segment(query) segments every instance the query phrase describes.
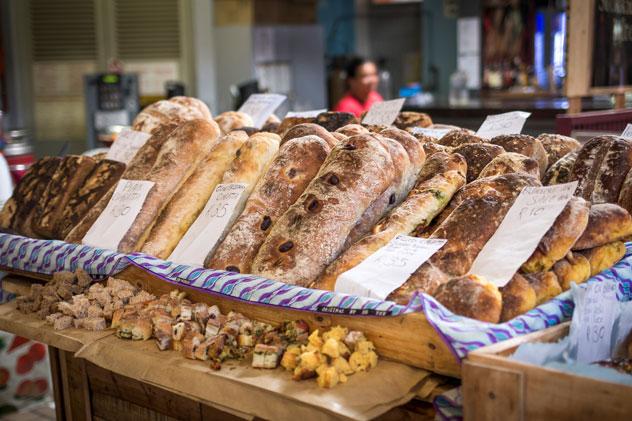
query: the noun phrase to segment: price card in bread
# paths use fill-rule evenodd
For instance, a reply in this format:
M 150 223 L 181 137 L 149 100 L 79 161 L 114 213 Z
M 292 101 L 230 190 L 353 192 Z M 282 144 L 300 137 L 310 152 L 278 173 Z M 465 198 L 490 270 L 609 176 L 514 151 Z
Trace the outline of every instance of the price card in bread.
M 413 127 L 410 132 L 415 135 L 415 134 L 427 136 L 432 137 L 436 139 L 441 139 L 445 135 L 453 129 L 437 129 L 417 127 Z
M 398 235 L 386 245 L 368 257 L 358 265 L 340 275 L 336 282 L 335 291 L 354 295 L 380 299 L 384 300 L 393 291 L 405 283 L 412 273 L 442 247 L 448 240 L 419 238 L 403 235 Z
M 469 273 L 483 277 L 501 287 L 508 283 L 518 269 L 531 255 L 544 235 L 553 224 L 570 199 L 577 186 L 577 181 L 569 183 L 542 187 L 525 187 L 518 196 L 496 231 L 482 249 L 474 261 Z
M 132 225 L 141 210 L 147 196 L 155 183 L 150 181 L 132 180 L 120 179 L 112 197 L 104 210 L 82 239 L 82 243 L 86 245 L 108 249 L 117 250 L 121 240 Z
M 240 107 L 238 111 L 245 113 L 251 116 L 255 127 L 259 129 L 264 125 L 268 117 L 285 101 L 286 97 L 285 95 L 275 94 L 251 94 L 243 105 Z
M 109 149 L 106 156 L 107 159 L 114 160 L 128 164 L 137 152 L 147 141 L 151 136 L 150 134 L 128 129 L 124 129 L 118 136 L 116 140 Z
M 314 118 L 318 116 L 320 114 L 327 111 L 327 109 L 316 109 L 318 110 L 298 111 L 299 112 L 289 111 L 285 116 L 285 118 Z
M 185 234 L 167 260 L 184 264 L 203 265 L 205 258 L 217 245 L 224 237 L 238 215 L 241 205 L 246 198 L 244 193 L 247 186 L 243 183 L 230 183 L 226 184 L 220 184 L 216 187 L 201 213 Z
M 397 99 L 391 100 L 373 104 L 362 121 L 363 124 L 372 125 L 381 125 L 390 126 L 396 119 L 405 101 L 404 97 Z
M 487 116 L 485 120 L 475 135 L 485 139 L 490 139 L 496 136 L 503 135 L 520 134 L 525 123 L 530 114 L 529 112 L 517 111 L 514 111 L 501 114 Z
M 632 124 L 627 124 L 627 125 L 623 132 L 622 131 L 621 137 L 625 138 L 626 139 L 632 139 Z

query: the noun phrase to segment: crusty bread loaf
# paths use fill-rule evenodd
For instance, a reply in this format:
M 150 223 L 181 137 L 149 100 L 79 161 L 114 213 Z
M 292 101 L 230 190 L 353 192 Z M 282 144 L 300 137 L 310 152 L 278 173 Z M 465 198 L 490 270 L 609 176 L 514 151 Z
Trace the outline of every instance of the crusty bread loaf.
M 500 319 L 503 303 L 501 294 L 496 286 L 481 277 L 472 275 L 452 279 L 439 287 L 435 295 L 436 299 L 449 310 L 456 314 L 467 317 L 490 323 L 498 323 Z
M 97 162 L 95 167 L 87 177 L 83 185 L 72 194 L 67 205 L 64 209 L 60 220 L 55 227 L 54 238 L 59 239 L 64 239 L 68 234 L 100 199 L 116 184 L 121 177 L 126 167 L 125 163 L 106 159 Z
M 160 100 L 146 107 L 137 115 L 132 124 L 132 129 L 138 131 L 153 134 L 163 126 L 170 124 L 179 124 L 185 121 L 198 117 L 200 113 L 177 102 L 173 102 L 168 100 Z
M 620 190 L 619 195 L 617 202 L 621 207 L 625 208 L 628 212 L 632 212 L 632 169 L 627 172 L 627 173 Z
M 502 304 L 502 310 L 500 318 L 500 322 L 505 322 L 525 313 L 535 307 L 537 302 L 536 292 L 529 282 L 521 275 L 516 273 L 512 278 L 505 286 L 501 288 Z
M 524 278 L 529 282 L 536 294 L 536 306 L 546 302 L 560 294 L 562 292 L 562 288 L 554 271 L 550 271 L 527 274 L 523 274 Z
M 437 153 L 427 160 L 421 171 L 416 185 L 401 205 L 394 209 L 374 227 L 372 234 L 360 239 L 328 266 L 325 272 L 312 287 L 319 289 L 333 290 L 338 276 L 356 266 L 373 253 L 384 246 L 399 234 L 408 234 L 418 227 L 427 225 L 447 204 L 458 189 L 465 184 L 466 163 L 460 155 L 451 155 L 444 153 Z
M 625 254 L 626 250 L 625 244 L 621 241 L 617 241 L 609 243 L 600 246 L 585 250 L 581 250 L 580 252 L 589 262 L 591 270 L 590 275 L 595 276 L 602 272 L 602 271 L 612 267 L 616 263 L 622 259 Z
M 404 111 L 399 113 L 394 122 L 393 125 L 398 128 L 404 130 L 410 127 L 420 127 L 424 128 L 432 125 L 432 120 L 428 114 L 419 112 Z
M 487 141 L 471 132 L 470 130 L 464 129 L 460 129 L 456 130 L 453 130 L 444 135 L 441 139 L 437 140 L 437 143 L 444 146 L 453 147 L 457 147 L 464 144 L 473 143 L 487 143 Z
M 581 148 L 581 143 L 573 138 L 557 134 L 552 134 L 542 133 L 537 138 L 541 143 L 547 154 L 549 167 L 564 156 Z
M 478 178 L 490 177 L 510 173 L 524 173 L 539 178 L 540 176 L 540 168 L 538 162 L 534 159 L 518 153 L 512 152 L 504 152 L 491 160 L 481 171 Z
M 569 289 L 572 282 L 579 284 L 588 280 L 591 276 L 591 267 L 589 261 L 582 254 L 575 252 L 569 252 L 564 258 L 555 263 L 553 270 L 556 275 L 561 288 L 565 291 Z
M 336 131 L 339 128 L 349 124 L 357 124 L 361 122 L 351 113 L 345 112 L 333 112 L 332 111 L 320 113 L 316 118 L 315 123 L 325 128 L 327 131 L 332 132 Z
M 320 137 L 323 140 L 332 148 L 339 143 L 339 139 L 338 139 L 321 126 L 315 124 L 309 123 L 305 123 L 294 126 L 286 132 L 281 141 L 281 145 L 291 139 L 296 138 L 312 135 Z
M 130 253 L 141 249 L 160 214 L 175 194 L 196 169 L 198 165 L 208 154 L 219 135 L 219 127 L 212 121 L 196 119 L 184 123 L 171 133 L 161 148 L 155 163 L 145 180 L 155 183 L 147 195 L 141 210 L 128 230 L 122 238 L 118 246 L 118 251 L 125 253 Z
M 186 232 L 204 208 L 209 198 L 236 156 L 238 150 L 248 138 L 247 134 L 242 131 L 234 131 L 221 137 L 212 147 L 210 152 L 174 196 L 160 215 L 141 250 L 143 253 L 164 259 L 168 258 Z
M 452 150 L 453 153 L 457 153 L 463 156 L 467 163 L 467 181 L 468 183 L 478 178 L 481 171 L 492 159 L 504 152 L 504 149 L 500 146 L 487 143 L 467 143 L 457 147 Z
M 596 178 L 606 154 L 608 150 L 617 137 L 615 136 L 601 136 L 590 139 L 579 151 L 573 167 L 571 175 L 571 180 L 578 180 L 578 185 L 574 195 L 582 197 L 587 200 L 591 200 Z
M 278 154 L 267 171 L 259 181 L 246 203 L 243 211 L 232 226 L 224 239 L 213 254 L 209 254 L 205 261 L 205 267 L 227 270 L 242 273 L 250 273 L 252 262 L 270 230 L 280 216 L 295 202 L 318 172 L 331 149 L 325 141 L 316 136 L 306 136 L 289 140 L 280 149 Z
M 189 114 L 187 120 L 197 118 L 212 120 L 212 115 L 208 107 L 204 102 L 197 98 L 184 96 L 176 96 L 169 99 L 170 102 L 175 103 L 181 105 L 187 109 Z
M 341 252 L 348 234 L 371 203 L 385 191 L 393 177 L 394 167 L 390 153 L 384 148 L 379 140 L 369 135 L 357 135 L 349 138 L 334 147 L 322 166 L 319 172 L 296 202 L 280 217 L 261 247 L 254 261 L 252 268 L 253 273 L 290 283 L 305 286 L 311 283 Z
M 573 246 L 572 250 L 583 250 L 593 248 L 626 238 L 632 234 L 632 218 L 629 212 L 617 205 L 605 203 L 592 205 L 589 214 L 588 224 L 584 232 Z
M 146 142 L 137 152 L 127 166 L 123 174 L 120 178 L 130 180 L 141 180 L 146 177 L 153 166 L 156 160 L 160 150 L 169 136 L 178 125 L 170 123 L 157 128 Z M 83 238 L 105 208 L 109 202 L 117 185 L 113 185 L 107 193 L 92 207 L 75 227 L 66 236 L 65 241 L 71 243 L 80 243 Z
M 255 125 L 251 117 L 247 114 L 242 112 L 236 111 L 227 111 L 216 116 L 214 120 L 219 126 L 222 134 L 226 134 L 232 131 L 237 129 L 241 129 L 245 127 L 251 127 Z
M 592 203 L 617 203 L 622 185 L 627 174 L 632 167 L 632 139 L 615 138 L 605 155 L 601 165 L 597 171 L 593 191 L 591 197 Z
M 544 272 L 550 270 L 556 262 L 566 256 L 588 225 L 590 203 L 579 197 L 574 196 L 569 201 L 551 227 L 540 241 L 536 249 L 525 263 L 522 265 L 521 270 L 526 273 Z
M 341 133 L 337 132 L 332 132 L 331 135 L 335 138 L 337 142 L 340 142 L 348 138 L 350 136 L 347 136 Z
M 550 185 L 561 184 L 569 182 L 572 180 L 572 170 L 578 155 L 578 151 L 574 151 L 569 153 L 561 158 L 556 162 L 550 165 L 542 181 L 544 185 Z
M 521 154 L 534 159 L 538 162 L 540 171 L 540 177 L 543 177 L 548 167 L 548 159 L 546 151 L 540 141 L 531 136 L 523 134 L 515 134 L 513 135 L 502 135 L 494 137 L 490 142 L 503 147 L 506 152 L 513 152 Z
M 282 139 L 289 130 L 293 127 L 300 124 L 309 123 L 314 123 L 316 117 L 285 117 L 281 122 L 277 130 L 277 132 Z
M 341 133 L 348 137 L 361 134 L 366 134 L 370 133 L 369 130 L 360 124 L 349 124 L 339 128 L 334 132 L 339 133 Z
M 444 146 L 437 143 L 433 141 L 423 143 L 423 147 L 427 158 L 438 152 L 447 153 L 452 153 L 453 148 Z M 420 136 L 416 136 L 417 139 L 421 141 Z

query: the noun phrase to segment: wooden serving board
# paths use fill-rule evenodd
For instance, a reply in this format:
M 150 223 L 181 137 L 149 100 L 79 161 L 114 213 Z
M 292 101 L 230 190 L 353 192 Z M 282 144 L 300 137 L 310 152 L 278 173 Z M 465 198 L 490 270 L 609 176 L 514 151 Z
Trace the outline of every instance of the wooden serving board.
M 308 322 L 312 329 L 327 329 L 332 326 L 341 325 L 353 330 L 361 330 L 374 343 L 379 355 L 390 360 L 421 368 L 441 374 L 454 377 L 460 377 L 461 366 L 453 355 L 447 345 L 427 320 L 423 313 L 415 313 L 399 316 L 390 317 L 326 314 L 314 312 L 289 309 L 247 302 L 217 294 L 207 293 L 178 284 L 177 288 L 186 291 L 192 301 L 218 305 L 222 312 L 237 311 L 250 318 L 274 324 L 287 320 L 303 319 Z M 129 266 L 116 276 L 123 279 L 157 296 L 171 291 L 177 287 L 134 266 Z M 19 282 L 14 282 L 12 275 L 5 283 L 7 289 L 18 294 L 24 291 L 24 279 L 30 279 L 44 282 L 51 277 L 11 269 L 6 267 L 0 267 L 3 270 L 19 277 Z

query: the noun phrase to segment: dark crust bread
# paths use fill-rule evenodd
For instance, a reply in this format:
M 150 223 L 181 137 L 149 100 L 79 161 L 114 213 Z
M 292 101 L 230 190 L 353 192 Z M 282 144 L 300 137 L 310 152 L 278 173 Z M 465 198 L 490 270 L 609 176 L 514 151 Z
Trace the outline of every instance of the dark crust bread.
M 551 185 L 567 183 L 571 181 L 573 167 L 578 155 L 578 151 L 573 151 L 564 156 L 550 166 L 545 175 L 542 181 L 544 185 Z
M 573 167 L 571 178 L 572 181 L 578 181 L 578 185 L 574 194 L 587 200 L 591 200 L 596 178 L 608 150 L 617 137 L 615 136 L 601 136 L 590 139 L 579 151 Z
M 617 203 L 622 185 L 627 174 L 632 167 L 632 140 L 620 138 L 615 138 L 605 156 L 596 175 L 594 187 L 591 197 L 592 203 Z
M 452 150 L 453 153 L 457 153 L 463 156 L 467 163 L 467 181 L 468 183 L 478 178 L 481 171 L 491 160 L 505 151 L 501 146 L 484 143 L 471 143 L 458 146 Z
M 428 127 L 432 125 L 432 120 L 428 114 L 419 112 L 404 111 L 399 113 L 393 124 L 396 127 L 404 130 L 410 127 L 420 127 L 424 128 Z
M 453 147 L 457 147 L 464 144 L 473 143 L 487 143 L 487 141 L 480 137 L 474 134 L 470 130 L 464 129 L 459 129 L 457 130 L 453 130 L 444 135 L 442 138 L 437 141 L 437 143 L 444 146 Z
M 297 125 L 307 123 L 314 123 L 316 117 L 285 117 L 281 122 L 276 132 L 282 137 L 283 137 L 288 130 Z
M 352 113 L 342 112 L 324 112 L 319 114 L 316 118 L 315 123 L 323 127 L 327 130 L 331 132 L 335 131 L 339 128 L 349 124 L 359 124 L 360 122 Z
M 593 248 L 626 238 L 632 234 L 632 218 L 627 210 L 615 204 L 604 203 L 592 205 L 589 214 L 588 224 L 586 229 L 571 249 L 575 250 L 583 250 Z
M 435 295 L 436 299 L 449 310 L 456 314 L 478 320 L 490 323 L 498 323 L 501 314 L 502 302 L 501 295 L 496 286 L 476 276 L 471 275 L 450 280 L 439 287 Z
M 534 159 L 518 153 L 512 152 L 505 152 L 492 159 L 481 171 L 479 175 L 479 178 L 494 176 L 511 173 L 524 173 L 540 179 L 540 168 L 538 162 Z
M 540 141 L 531 136 L 523 134 L 515 134 L 513 135 L 503 135 L 494 137 L 490 142 L 503 147 L 506 152 L 513 152 L 521 154 L 534 159 L 538 162 L 540 169 L 540 177 L 544 176 L 548 167 L 548 159 L 546 151 Z
M 537 138 L 542 144 L 547 154 L 548 158 L 549 167 L 566 155 L 581 148 L 581 143 L 573 138 L 557 134 L 552 134 L 542 133 Z

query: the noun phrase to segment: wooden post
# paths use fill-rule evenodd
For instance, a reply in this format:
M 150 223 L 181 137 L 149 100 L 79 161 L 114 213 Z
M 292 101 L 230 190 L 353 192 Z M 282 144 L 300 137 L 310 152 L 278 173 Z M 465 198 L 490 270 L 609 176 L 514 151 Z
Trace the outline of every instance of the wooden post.
M 568 100 L 569 106 L 567 112 L 569 114 L 580 113 L 582 109 L 582 104 L 581 97 L 569 97 Z
M 617 109 L 621 109 L 625 108 L 625 93 L 619 92 L 614 94 L 615 103 L 614 108 Z

